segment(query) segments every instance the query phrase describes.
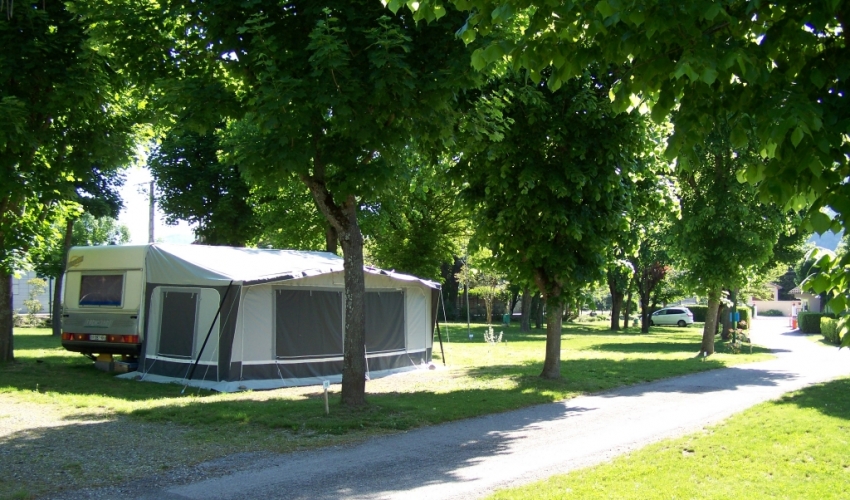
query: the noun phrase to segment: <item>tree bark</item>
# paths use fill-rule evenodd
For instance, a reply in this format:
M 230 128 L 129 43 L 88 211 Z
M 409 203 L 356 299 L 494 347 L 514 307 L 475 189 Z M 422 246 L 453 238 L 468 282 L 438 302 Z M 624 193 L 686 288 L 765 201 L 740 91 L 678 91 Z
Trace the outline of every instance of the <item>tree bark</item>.
M 543 322 L 543 318 L 545 307 L 545 300 L 542 296 L 538 294 L 538 301 L 537 299 L 538 307 L 536 312 L 535 321 L 535 329 L 542 329 Z
M 520 333 L 527 333 L 531 331 L 530 321 L 531 307 L 531 302 L 532 302 L 530 290 L 528 286 L 527 286 L 522 289 L 521 310 L 521 314 Z
M 365 404 L 366 355 L 365 350 L 365 288 L 363 246 L 363 237 L 357 221 L 357 202 L 354 195 L 348 195 L 342 204 L 337 204 L 324 181 L 321 165 L 313 164 L 317 175 L 300 177 L 310 190 L 317 206 L 335 231 L 343 251 L 344 269 L 345 313 L 344 352 L 342 382 L 342 403 L 348 406 L 360 406 Z
M 713 291 L 708 294 L 708 305 L 701 346 L 700 355 L 710 355 L 714 353 L 714 341 L 717 325 L 717 315 L 714 311 L 719 310 L 720 300 L 720 291 Z
M 624 298 L 622 292 L 617 294 L 612 294 L 611 317 L 610 329 L 613 331 L 618 331 L 621 329 L 620 324 L 620 318 L 619 318 L 623 303 Z
M 337 233 L 333 226 L 328 223 L 325 229 L 326 243 L 326 250 L 327 252 L 336 254 L 338 247 L 338 240 Z
M 632 291 L 630 285 L 628 292 L 626 300 L 625 310 L 624 317 L 624 328 L 628 328 L 629 326 L 631 304 L 632 302 Z
M 12 300 L 12 275 L 0 268 L 0 362 L 10 362 L 14 361 L 13 327 Z
M 561 379 L 560 366 L 560 353 L 562 326 L 563 306 L 555 306 L 550 299 L 547 314 L 547 322 L 546 349 L 544 365 L 540 377 L 546 379 Z
M 649 333 L 649 324 L 650 320 L 649 307 L 649 297 L 647 293 L 647 295 L 641 294 L 640 301 L 641 299 L 641 309 L 640 313 L 641 317 L 641 333 Z
M 365 404 L 366 353 L 365 346 L 365 280 L 363 272 L 363 239 L 355 214 L 356 206 L 351 206 L 350 226 L 341 233 L 341 242 L 344 258 L 345 312 L 345 332 L 342 383 L 342 402 L 349 406 L 359 406 Z
M 65 232 L 63 244 L 63 253 L 61 266 L 58 274 L 55 279 L 53 294 L 53 302 L 51 314 L 52 316 L 52 334 L 55 336 L 61 336 L 62 298 L 62 287 L 64 280 L 64 273 L 67 263 L 67 257 L 71 246 L 72 240 L 74 220 L 70 218 L 66 222 Z
M 562 289 L 559 283 L 548 276 L 541 270 L 535 270 L 535 283 L 540 291 L 542 298 L 548 302 L 547 317 L 547 329 L 544 365 L 540 377 L 546 379 L 560 379 L 560 352 L 562 325 L 562 319 L 564 308 Z

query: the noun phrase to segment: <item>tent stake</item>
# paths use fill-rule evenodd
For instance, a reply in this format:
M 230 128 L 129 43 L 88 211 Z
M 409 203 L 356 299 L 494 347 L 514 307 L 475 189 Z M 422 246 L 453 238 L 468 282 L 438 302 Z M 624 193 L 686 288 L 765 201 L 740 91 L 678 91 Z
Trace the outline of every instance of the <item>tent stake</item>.
M 207 334 L 195 361 L 191 367 L 186 379 L 187 381 L 191 379 L 197 366 L 211 334 L 213 328 L 220 315 L 221 310 L 225 302 L 233 283 L 233 280 L 231 280 L 220 303 L 215 316 L 211 324 Z M 182 395 L 188 385 L 188 381 L 181 391 Z

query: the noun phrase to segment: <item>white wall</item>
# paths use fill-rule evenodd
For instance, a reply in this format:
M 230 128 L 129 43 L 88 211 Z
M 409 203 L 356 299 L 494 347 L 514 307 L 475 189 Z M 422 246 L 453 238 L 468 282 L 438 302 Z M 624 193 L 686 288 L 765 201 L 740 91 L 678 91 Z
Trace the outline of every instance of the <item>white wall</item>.
M 13 310 L 20 314 L 24 314 L 29 313 L 24 305 L 24 301 L 29 299 L 30 287 L 26 281 L 37 277 L 35 272 L 30 271 L 26 273 L 22 273 L 20 278 L 13 278 L 12 288 L 13 298 Z M 49 294 L 52 289 L 50 283 L 43 294 L 41 294 L 36 297 L 42 304 L 42 314 L 49 314 L 52 301 L 52 296 Z M 52 279 L 45 281 L 52 282 Z
M 793 304 L 797 306 L 797 312 L 801 309 L 801 301 L 766 301 L 758 300 L 751 303 L 756 306 L 758 315 L 767 310 L 774 309 L 782 311 L 784 316 L 791 316 Z

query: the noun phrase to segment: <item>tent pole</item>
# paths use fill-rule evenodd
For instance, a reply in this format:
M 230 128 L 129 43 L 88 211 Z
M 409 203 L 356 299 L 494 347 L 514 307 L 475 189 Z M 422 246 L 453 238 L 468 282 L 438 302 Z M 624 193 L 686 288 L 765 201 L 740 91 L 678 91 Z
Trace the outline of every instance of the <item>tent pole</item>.
M 441 357 L 444 367 L 446 364 L 444 352 L 442 336 L 439 321 L 438 315 L 437 313 L 436 323 L 436 327 L 439 341 L 441 350 Z M 445 321 L 445 316 L 444 301 L 442 295 L 442 290 L 441 288 L 439 298 L 440 296 L 440 301 L 443 305 L 444 317 Z
M 445 357 L 443 347 L 443 343 L 440 328 L 439 320 L 437 320 L 436 325 L 437 332 L 440 345 L 441 353 L 441 357 L 444 367 L 446 364 Z
M 233 280 L 231 280 L 220 303 L 215 316 L 211 324 L 207 334 L 195 361 L 191 367 L 186 379 L 190 381 L 192 377 L 200 359 L 211 334 L 213 328 L 220 315 L 221 310 L 225 302 L 233 283 Z M 188 385 L 188 381 L 180 392 L 183 394 Z

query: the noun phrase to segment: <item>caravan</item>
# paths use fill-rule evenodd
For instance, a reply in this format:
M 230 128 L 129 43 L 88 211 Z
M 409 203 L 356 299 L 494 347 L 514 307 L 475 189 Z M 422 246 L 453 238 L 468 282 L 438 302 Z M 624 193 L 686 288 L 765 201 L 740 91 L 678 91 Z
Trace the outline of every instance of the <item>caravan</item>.
M 248 389 L 266 389 L 341 380 L 343 354 L 344 312 L 343 259 L 331 253 L 186 245 L 155 244 L 138 246 L 74 247 L 69 253 L 62 324 L 62 346 L 107 363 L 114 354 L 137 366 L 137 371 L 123 376 L 161 382 L 176 381 L 225 392 Z M 439 290 L 436 283 L 393 272 L 366 267 L 366 337 L 367 365 L 372 378 L 430 362 Z

